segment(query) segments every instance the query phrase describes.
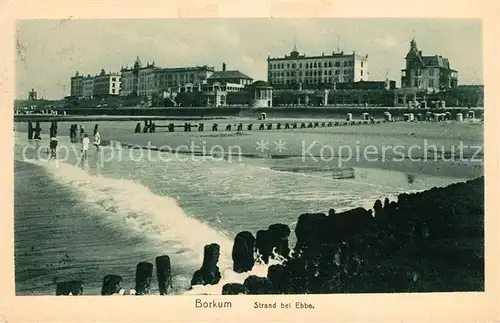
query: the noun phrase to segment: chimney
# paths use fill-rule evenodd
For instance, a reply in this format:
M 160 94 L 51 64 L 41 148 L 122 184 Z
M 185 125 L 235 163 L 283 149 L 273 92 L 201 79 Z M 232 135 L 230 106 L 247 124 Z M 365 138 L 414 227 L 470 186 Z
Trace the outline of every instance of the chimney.
M 226 64 L 227 63 L 223 62 L 222 67 L 222 71 L 226 71 Z

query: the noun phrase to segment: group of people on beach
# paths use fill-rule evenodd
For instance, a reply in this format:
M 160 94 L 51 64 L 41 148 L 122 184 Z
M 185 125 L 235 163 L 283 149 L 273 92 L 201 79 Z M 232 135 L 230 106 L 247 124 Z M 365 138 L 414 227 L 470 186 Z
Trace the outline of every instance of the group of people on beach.
M 90 145 L 90 139 L 88 135 L 84 133 L 84 128 L 81 124 L 79 128 L 76 124 L 72 124 L 70 127 L 70 139 L 72 143 L 77 142 L 77 133 L 79 129 L 80 133 L 80 140 L 82 144 L 81 157 L 82 159 L 86 159 L 87 155 Z M 58 144 L 57 133 L 57 122 L 52 120 L 49 132 L 49 148 L 50 158 L 54 160 L 57 156 L 56 153 Z M 34 139 L 40 142 L 41 138 L 40 134 L 41 130 L 40 124 L 37 120 L 36 127 L 33 127 L 31 122 L 28 123 L 28 139 Z M 98 130 L 98 124 L 96 124 L 93 131 L 93 144 L 98 152 L 100 150 L 101 140 L 101 136 Z
M 82 140 L 84 136 L 84 129 L 83 125 L 78 126 L 77 124 L 72 124 L 70 127 L 70 138 L 71 142 L 77 142 L 77 134 L 79 129 L 79 132 L 80 140 Z
M 87 134 L 84 134 L 84 137 L 80 140 L 82 140 L 82 159 L 86 159 L 87 157 L 87 153 L 89 149 L 90 143 L 90 139 Z M 93 131 L 94 142 L 93 143 L 96 148 L 97 152 L 98 151 L 101 143 L 101 137 L 98 131 L 98 124 L 96 124 Z

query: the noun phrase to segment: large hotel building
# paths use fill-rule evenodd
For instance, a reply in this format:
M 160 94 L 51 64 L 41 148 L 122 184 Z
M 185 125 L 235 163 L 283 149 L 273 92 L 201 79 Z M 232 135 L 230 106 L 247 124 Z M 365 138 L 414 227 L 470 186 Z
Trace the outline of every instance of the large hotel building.
M 273 58 L 269 56 L 267 60 L 268 70 L 268 83 L 275 88 L 309 88 L 332 87 L 337 83 L 350 83 L 369 80 L 368 63 L 368 55 L 359 55 L 354 52 L 351 54 L 337 53 L 333 52 L 331 55 L 311 56 L 301 55 L 295 48 L 289 55 Z
M 157 66 L 153 63 L 147 63 L 144 67 L 138 56 L 132 68 L 121 68 L 121 80 L 122 84 L 121 89 L 120 96 L 151 96 L 163 90 L 170 91 L 170 90 L 179 91 L 187 89 L 191 92 L 194 87 L 207 82 L 207 80 L 215 71 L 214 67 L 202 66 L 175 68 L 162 68 Z

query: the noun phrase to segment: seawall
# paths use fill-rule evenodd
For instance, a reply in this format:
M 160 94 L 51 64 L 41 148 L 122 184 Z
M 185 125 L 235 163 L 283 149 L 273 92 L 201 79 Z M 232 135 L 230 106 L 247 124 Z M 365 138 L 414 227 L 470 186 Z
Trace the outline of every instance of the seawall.
M 375 117 L 382 119 L 384 116 L 384 112 L 389 111 L 395 117 L 401 117 L 406 113 L 412 113 L 416 114 L 420 113 L 424 115 L 428 112 L 440 112 L 438 113 L 450 112 L 454 117 L 457 113 L 461 113 L 465 116 L 467 112 L 471 110 L 475 112 L 477 119 L 484 112 L 483 108 L 456 108 L 452 107 L 443 109 L 416 109 L 393 107 L 279 107 L 256 108 L 240 107 L 222 107 L 218 108 L 198 107 L 183 107 L 179 108 L 163 107 L 141 108 L 72 108 L 66 110 L 58 109 L 59 113 L 66 111 L 68 117 L 87 116 L 127 116 L 131 121 L 136 117 L 141 117 L 148 116 L 157 119 L 178 118 L 203 119 L 227 117 L 256 118 L 262 113 L 266 113 L 268 118 L 338 118 L 342 119 L 346 117 L 347 113 L 352 113 L 355 119 L 360 118 L 362 113 L 366 112 Z M 14 121 L 40 120 L 40 116 L 44 121 L 48 116 L 28 115 L 14 115 Z

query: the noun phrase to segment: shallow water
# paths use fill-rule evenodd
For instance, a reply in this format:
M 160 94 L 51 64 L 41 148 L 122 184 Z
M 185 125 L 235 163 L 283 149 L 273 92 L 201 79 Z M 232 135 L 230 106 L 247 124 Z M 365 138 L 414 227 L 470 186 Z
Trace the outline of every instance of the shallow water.
M 340 211 L 360 206 L 371 208 L 376 199 L 395 198 L 399 193 L 426 189 L 435 186 L 443 186 L 466 179 L 403 173 L 380 169 L 354 168 L 354 177 L 347 179 L 334 179 L 331 171 L 295 172 L 272 170 L 275 161 L 267 159 L 244 158 L 235 162 L 213 159 L 158 162 L 154 160 L 134 159 L 126 148 L 121 159 L 107 160 L 92 149 L 87 162 L 78 162 L 79 144 L 75 144 L 76 155 L 70 155 L 65 162 L 43 161 L 45 155 L 36 156 L 30 149 L 23 158 L 23 149 L 28 143 L 25 134 L 17 133 L 15 152 L 15 227 L 16 293 L 21 294 L 55 294 L 55 281 L 75 279 L 84 280 L 84 294 L 99 294 L 103 277 L 108 274 L 118 274 L 124 277 L 122 286 L 133 289 L 136 264 L 141 261 L 154 262 L 156 256 L 167 254 L 171 257 L 175 292 L 182 293 L 188 288 L 192 273 L 201 266 L 203 245 L 215 242 L 221 245 L 220 267 L 225 282 L 239 281 L 243 278 L 230 271 L 232 240 L 235 234 L 245 229 L 254 233 L 274 223 L 284 223 L 291 226 L 292 231 L 299 215 L 306 212 L 327 212 L 331 208 Z M 109 139 L 131 130 L 115 125 L 106 135 Z M 258 267 L 254 271 L 265 274 L 265 268 Z M 168 160 L 168 152 L 159 154 Z M 73 146 L 61 138 L 61 143 Z M 206 292 L 201 288 L 191 292 Z M 292 233 L 291 244 L 296 240 Z

